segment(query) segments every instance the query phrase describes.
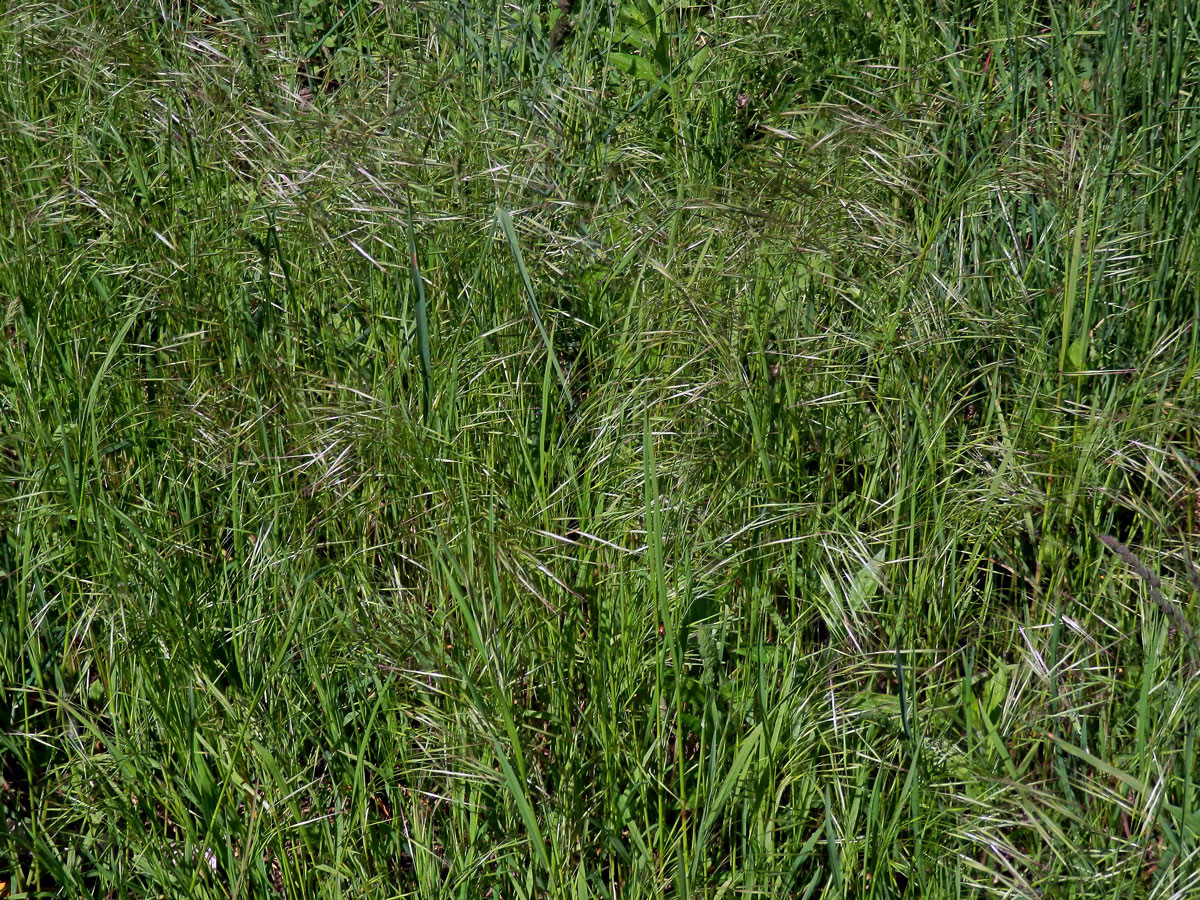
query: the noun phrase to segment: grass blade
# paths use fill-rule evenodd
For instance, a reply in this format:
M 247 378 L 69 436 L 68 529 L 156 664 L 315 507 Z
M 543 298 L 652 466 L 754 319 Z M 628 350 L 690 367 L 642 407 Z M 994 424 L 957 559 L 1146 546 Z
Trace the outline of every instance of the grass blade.
M 422 380 L 422 409 L 427 426 L 430 413 L 432 388 L 432 375 L 428 312 L 424 283 L 420 270 L 416 245 L 411 197 L 408 202 L 408 215 L 407 219 L 410 271 L 416 298 L 416 324 Z
M 554 350 L 551 338 L 540 315 L 535 292 L 528 272 L 511 218 L 507 210 L 500 208 L 498 212 L 499 219 L 513 257 L 516 263 L 528 302 L 529 310 L 541 337 L 552 365 L 558 377 L 568 405 L 574 405 L 566 378 Z

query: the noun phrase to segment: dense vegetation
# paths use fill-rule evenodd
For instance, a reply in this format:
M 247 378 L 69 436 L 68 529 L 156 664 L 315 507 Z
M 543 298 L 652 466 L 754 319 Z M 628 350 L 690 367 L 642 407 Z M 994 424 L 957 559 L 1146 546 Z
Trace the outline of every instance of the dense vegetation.
M 1184 898 L 1200 888 L 1200 496 L 1200 17 L 1192 0 L 684 0 L 55 2 L 0 0 L 0 896 L 56 897 L 635 898 Z

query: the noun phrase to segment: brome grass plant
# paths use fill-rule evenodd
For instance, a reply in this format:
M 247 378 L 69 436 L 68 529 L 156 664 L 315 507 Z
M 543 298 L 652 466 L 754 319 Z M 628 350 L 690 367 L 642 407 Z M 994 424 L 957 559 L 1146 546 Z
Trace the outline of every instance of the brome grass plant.
M 550 2 L 318 0 L 0 0 L 0 898 L 596 898 L 1185 898 L 1200 893 L 1200 282 L 1200 15 L 1186 0 L 573 0 Z

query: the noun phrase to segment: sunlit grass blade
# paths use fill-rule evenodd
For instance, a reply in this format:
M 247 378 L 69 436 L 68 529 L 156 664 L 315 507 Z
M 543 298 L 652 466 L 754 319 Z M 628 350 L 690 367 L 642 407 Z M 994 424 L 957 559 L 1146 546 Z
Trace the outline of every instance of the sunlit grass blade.
M 498 216 L 521 280 L 528 303 L 528 309 L 541 337 L 551 364 L 558 377 L 565 399 L 569 405 L 573 402 L 565 374 L 555 352 L 550 334 L 547 331 L 539 311 L 536 294 L 525 263 L 520 246 L 510 215 L 506 209 L 498 208 Z

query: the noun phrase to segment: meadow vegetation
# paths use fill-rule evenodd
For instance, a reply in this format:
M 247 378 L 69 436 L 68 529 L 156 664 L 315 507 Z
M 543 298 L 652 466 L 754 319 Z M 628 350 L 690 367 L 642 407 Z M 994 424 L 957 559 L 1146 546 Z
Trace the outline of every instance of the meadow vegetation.
M 1200 893 L 1200 331 L 1200 16 L 1191 0 L 526 0 L 148 0 L 0 0 L 0 896 L 82 898 L 1058 898 L 1185 898 Z

